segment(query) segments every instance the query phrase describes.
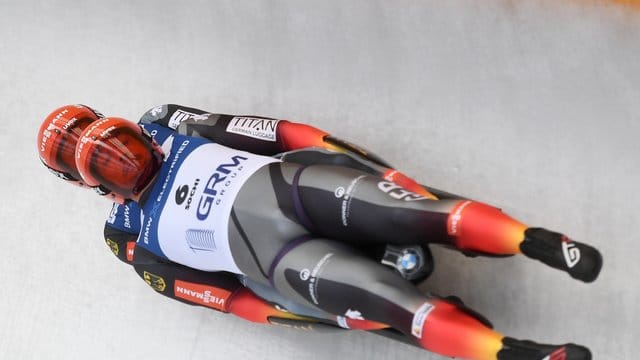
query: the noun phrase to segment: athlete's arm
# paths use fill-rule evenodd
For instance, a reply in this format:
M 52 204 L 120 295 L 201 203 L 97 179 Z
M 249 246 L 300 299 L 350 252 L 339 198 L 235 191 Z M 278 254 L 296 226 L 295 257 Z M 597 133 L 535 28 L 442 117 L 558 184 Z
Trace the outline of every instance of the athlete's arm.
M 433 199 L 438 198 L 429 189 L 390 166 L 386 161 L 362 147 L 340 139 L 322 130 L 306 124 L 252 115 L 233 115 L 209 113 L 199 109 L 172 104 L 165 104 L 151 109 L 141 117 L 140 122 L 144 124 L 155 123 L 175 130 L 180 134 L 205 138 L 229 147 L 269 156 L 302 149 L 324 149 L 336 154 L 344 154 L 356 161 L 341 162 L 340 157 L 334 158 L 335 164 L 350 167 L 354 166 L 393 182 L 414 193 Z M 304 160 L 312 163 L 327 160 L 327 156 L 306 156 Z
M 242 285 L 235 275 L 224 272 L 204 272 L 163 260 L 143 248 L 136 247 L 137 234 L 121 230 L 107 222 L 104 229 L 104 235 L 106 243 L 117 258 L 122 261 L 133 266 L 137 274 L 152 288 L 160 294 L 187 304 L 206 307 L 226 313 L 231 313 L 237 316 L 250 321 L 265 324 L 284 319 L 303 321 L 310 320 L 278 309 L 273 305 L 256 296 L 253 292 Z
M 288 151 L 313 147 L 318 147 L 335 151 L 353 153 L 380 165 L 390 167 L 386 162 L 367 150 L 348 142 L 339 139 L 324 131 L 303 123 L 252 115 L 240 115 L 218 114 L 194 108 L 173 104 L 165 104 L 153 108 L 146 112 L 139 121 L 143 124 L 158 124 L 174 130 L 183 135 L 193 136 L 205 138 L 226 146 L 258 154 L 271 156 Z

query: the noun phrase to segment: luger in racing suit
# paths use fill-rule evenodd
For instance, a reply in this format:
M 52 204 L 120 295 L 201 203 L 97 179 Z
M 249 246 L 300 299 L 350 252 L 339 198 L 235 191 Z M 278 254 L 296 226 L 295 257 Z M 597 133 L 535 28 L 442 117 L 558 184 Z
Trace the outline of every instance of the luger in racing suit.
M 129 202 L 122 205 L 115 203 L 105 224 L 104 233 L 106 243 L 117 258 L 133 266 L 140 277 L 156 291 L 166 296 L 188 304 L 207 307 L 224 312 L 229 312 L 253 322 L 270 323 L 317 329 L 326 324 L 347 328 L 368 329 L 387 328 L 376 324 L 343 316 L 337 316 L 295 302 L 280 295 L 270 286 L 254 281 L 246 276 L 222 271 L 213 272 L 194 269 L 160 257 L 143 248 L 135 247 L 140 230 L 140 209 L 137 203 Z M 429 192 L 398 171 L 392 169 L 376 156 L 361 148 L 330 136 L 326 133 L 306 125 L 259 117 L 211 114 L 201 110 L 172 104 L 167 104 L 150 109 L 140 120 L 140 124 L 162 145 L 172 134 L 178 133 L 215 140 L 226 145 L 274 156 L 303 164 L 323 163 L 350 167 L 383 177 L 429 196 Z M 399 271 L 404 277 L 417 282 L 425 278 L 432 270 L 428 247 L 387 247 L 373 246 L 361 250 L 371 257 L 377 259 Z M 442 196 L 447 194 L 434 189 L 430 191 Z M 237 132 L 232 128 L 237 123 Z
M 138 202 L 115 208 L 105 228 L 105 239 L 120 259 L 132 263 L 141 277 L 156 290 L 178 300 L 229 312 L 254 321 L 291 323 L 317 321 L 345 327 L 370 330 L 392 328 L 428 350 L 455 357 L 511 359 L 525 345 L 493 331 L 488 321 L 456 302 L 419 292 L 416 287 L 393 270 L 372 259 L 371 252 L 389 245 L 399 248 L 437 243 L 475 254 L 510 255 L 522 252 L 583 280 L 594 280 L 588 263 L 566 263 L 559 246 L 561 234 L 530 228 L 488 205 L 464 199 L 421 186 L 365 150 L 339 140 L 322 131 L 306 125 L 262 117 L 213 114 L 172 104 L 151 109 L 140 121 L 162 147 L 166 156 L 156 181 Z M 534 351 L 564 355 L 567 347 L 533 347 Z M 396 266 L 406 260 L 396 252 L 394 259 Z M 558 251 L 549 252 L 548 244 L 557 245 Z M 589 350 L 572 347 L 575 351 L 585 355 Z M 384 253 L 382 262 L 392 263 Z

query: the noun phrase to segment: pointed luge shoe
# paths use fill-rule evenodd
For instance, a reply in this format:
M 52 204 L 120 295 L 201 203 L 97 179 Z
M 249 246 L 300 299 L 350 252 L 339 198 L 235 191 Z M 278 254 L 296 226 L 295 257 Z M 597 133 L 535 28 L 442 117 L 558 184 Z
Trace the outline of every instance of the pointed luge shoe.
M 576 344 L 554 345 L 546 345 L 540 344 L 530 341 L 523 341 L 505 337 L 502 341 L 503 347 L 498 353 L 498 360 L 592 360 L 592 355 L 588 348 Z
M 593 247 L 570 239 L 562 234 L 554 232 L 541 228 L 530 228 L 525 231 L 525 240 L 520 244 L 520 248 L 523 254 L 530 258 L 538 260 L 554 268 L 565 271 L 573 278 L 586 282 L 592 282 L 597 278 L 602 267 L 603 262 L 602 257 L 599 251 Z

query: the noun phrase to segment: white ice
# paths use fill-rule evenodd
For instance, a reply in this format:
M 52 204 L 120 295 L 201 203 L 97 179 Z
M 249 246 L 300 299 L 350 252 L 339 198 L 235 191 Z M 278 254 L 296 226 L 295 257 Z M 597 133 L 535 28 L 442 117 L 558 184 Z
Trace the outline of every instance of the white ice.
M 20 1 L 0 0 L 0 149 L 1 169 L 0 359 L 32 359 L 443 359 L 423 351 L 362 332 L 323 335 L 252 324 L 234 317 L 172 301 L 154 293 L 135 273 L 112 255 L 102 240 L 102 225 L 111 205 L 89 192 L 65 185 L 49 174 L 38 162 L 35 137 L 41 120 L 53 109 L 67 103 L 86 103 L 107 114 L 135 119 L 148 109 L 162 103 L 178 103 L 223 113 L 260 114 L 306 122 L 369 148 L 423 182 L 497 205 L 528 223 L 559 230 L 601 249 L 606 262 L 599 280 L 587 285 L 523 257 L 504 259 L 470 259 L 447 250 L 436 250 L 437 271 L 421 289 L 445 295 L 454 293 L 492 320 L 498 329 L 511 336 L 555 343 L 574 342 L 590 346 L 596 359 L 635 359 L 640 329 L 639 293 L 640 207 L 640 10 L 605 1 L 521 0 L 376 1 L 372 0 L 274 1 Z

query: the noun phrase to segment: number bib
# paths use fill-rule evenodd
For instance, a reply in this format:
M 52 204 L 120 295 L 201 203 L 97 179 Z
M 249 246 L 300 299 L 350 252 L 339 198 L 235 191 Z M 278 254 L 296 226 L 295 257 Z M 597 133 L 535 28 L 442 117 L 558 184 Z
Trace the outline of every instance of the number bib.
M 170 152 L 161 168 L 160 174 L 142 210 L 142 228 L 137 241 L 138 245 L 156 254 L 174 262 L 193 268 L 205 271 L 227 271 L 235 273 L 242 273 L 234 261 L 229 247 L 228 229 L 231 210 L 235 199 L 240 189 L 247 179 L 261 167 L 280 160 L 233 149 L 204 140 L 185 136 L 176 135 L 171 144 Z

